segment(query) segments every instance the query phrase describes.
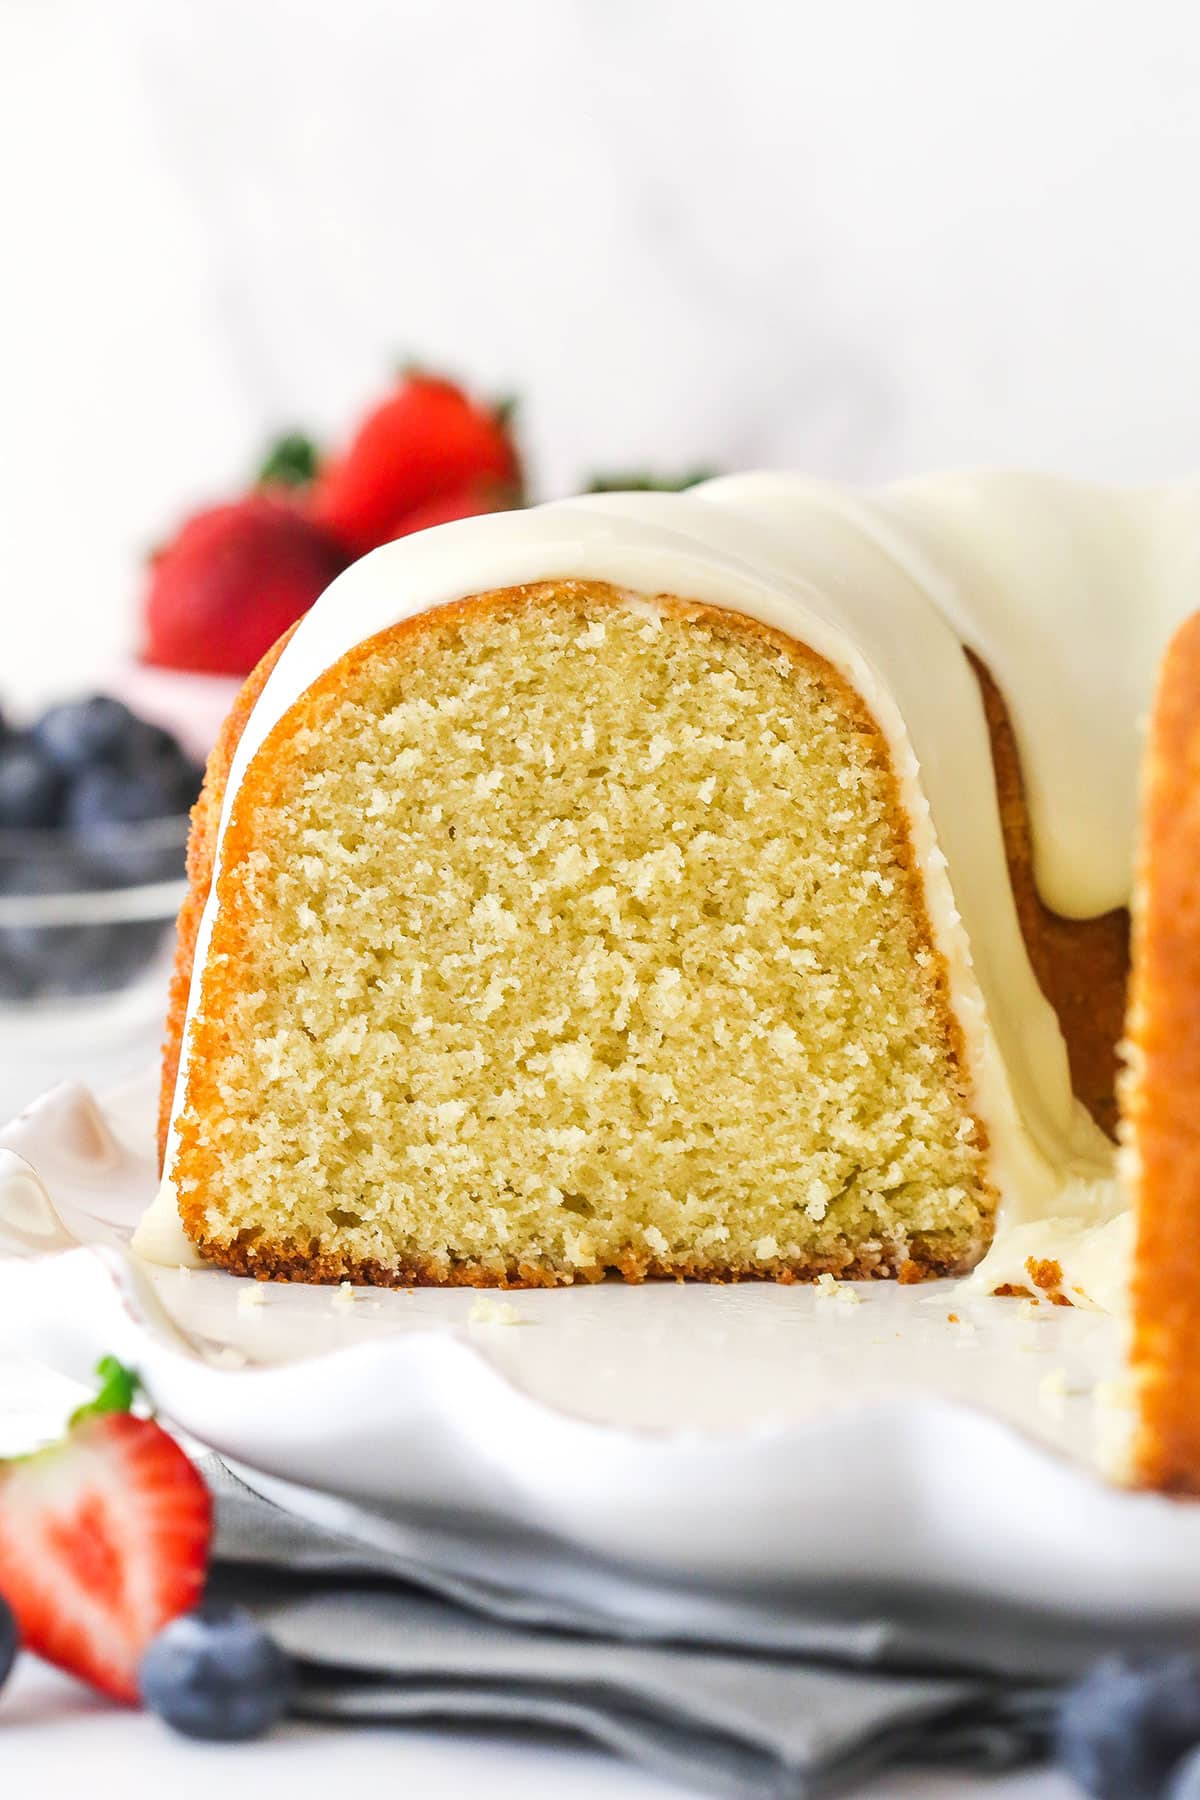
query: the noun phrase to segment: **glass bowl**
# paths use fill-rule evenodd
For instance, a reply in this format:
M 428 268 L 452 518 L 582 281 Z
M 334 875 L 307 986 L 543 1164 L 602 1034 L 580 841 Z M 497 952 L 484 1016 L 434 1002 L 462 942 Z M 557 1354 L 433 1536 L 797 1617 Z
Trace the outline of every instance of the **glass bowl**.
M 159 985 L 173 945 L 175 919 L 186 892 L 185 860 L 189 818 L 184 815 L 143 822 L 92 827 L 83 833 L 64 830 L 0 830 L 0 1008 L 25 1010 L 53 1002 L 116 995 L 147 979 Z

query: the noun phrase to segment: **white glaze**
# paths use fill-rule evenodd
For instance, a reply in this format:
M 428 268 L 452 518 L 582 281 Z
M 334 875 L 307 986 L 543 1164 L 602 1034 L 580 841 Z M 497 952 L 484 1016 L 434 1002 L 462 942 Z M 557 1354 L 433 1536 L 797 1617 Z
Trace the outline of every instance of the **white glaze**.
M 924 881 L 935 940 L 946 959 L 1002 1198 L 1000 1227 L 987 1269 L 1007 1258 L 1007 1232 L 1032 1220 L 1106 1217 L 1113 1210 L 1112 1149 L 1071 1093 L 1064 1043 L 1052 1010 L 1037 988 L 1020 933 L 1004 856 L 986 724 L 963 644 L 979 652 L 1004 692 L 1021 750 L 1040 892 L 1064 915 L 1088 918 L 1128 900 L 1135 828 L 1139 731 L 1165 641 L 1200 593 L 1200 486 L 1117 492 L 1046 477 L 987 474 L 932 477 L 866 493 L 776 474 L 725 478 L 683 495 L 608 495 L 460 522 L 383 547 L 340 576 L 301 624 L 268 681 L 238 746 L 225 801 L 222 830 L 248 764 L 275 723 L 326 668 L 356 643 L 399 620 L 474 592 L 557 576 L 604 580 L 640 595 L 670 593 L 738 611 L 791 634 L 828 658 L 861 694 L 888 738 Z M 196 1261 L 178 1222 L 169 1178 L 137 1237 L 137 1249 L 153 1261 Z M 212 925 L 212 897 L 200 925 L 196 966 L 202 968 Z M 177 1104 L 186 1073 L 187 1027 Z

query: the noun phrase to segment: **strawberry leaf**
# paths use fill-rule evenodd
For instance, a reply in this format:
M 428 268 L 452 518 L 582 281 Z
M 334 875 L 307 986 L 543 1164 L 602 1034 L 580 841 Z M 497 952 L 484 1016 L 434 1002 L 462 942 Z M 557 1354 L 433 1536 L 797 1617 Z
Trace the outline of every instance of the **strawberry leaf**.
M 71 1415 L 69 1425 L 73 1427 L 85 1419 L 110 1413 L 130 1413 L 139 1385 L 138 1377 L 112 1356 L 105 1356 L 97 1365 L 96 1374 L 101 1384 L 94 1398 L 78 1407 Z
M 281 437 L 273 444 L 258 471 L 257 485 L 299 488 L 310 484 L 317 474 L 319 459 L 317 448 L 311 439 L 299 432 L 291 432 Z
M 507 434 L 511 436 L 520 404 L 519 395 L 509 394 L 496 399 L 492 406 L 492 414 L 498 426 Z
M 419 358 L 405 356 L 402 360 L 393 361 L 392 372 L 394 381 L 400 385 L 410 382 L 425 383 L 434 383 L 457 388 L 458 384 L 448 376 L 432 368 Z
M 676 492 L 682 491 L 713 478 L 718 472 L 708 468 L 698 468 L 673 476 L 659 476 L 648 472 L 634 473 L 600 473 L 592 476 L 583 491 L 589 493 L 644 491 Z

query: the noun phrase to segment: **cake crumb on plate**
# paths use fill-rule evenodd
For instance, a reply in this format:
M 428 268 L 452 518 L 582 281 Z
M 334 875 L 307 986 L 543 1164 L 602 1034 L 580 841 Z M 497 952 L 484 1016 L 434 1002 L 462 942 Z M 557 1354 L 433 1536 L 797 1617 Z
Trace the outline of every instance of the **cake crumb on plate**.
M 522 1322 L 522 1318 L 516 1307 L 506 1300 L 498 1300 L 488 1295 L 480 1295 L 474 1301 L 467 1315 L 467 1324 L 481 1324 L 514 1325 Z
M 862 1297 L 852 1284 L 839 1282 L 827 1272 L 818 1276 L 815 1286 L 817 1297 L 838 1302 L 844 1305 L 856 1305 L 861 1303 Z

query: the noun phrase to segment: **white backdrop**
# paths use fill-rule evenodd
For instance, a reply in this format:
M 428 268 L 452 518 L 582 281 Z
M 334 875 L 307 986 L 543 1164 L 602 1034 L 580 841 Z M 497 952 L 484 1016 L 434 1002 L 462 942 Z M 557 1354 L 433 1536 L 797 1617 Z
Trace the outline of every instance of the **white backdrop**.
M 1200 10 L 1189 0 L 289 0 L 0 0 L 0 166 L 4 200 L 0 327 L 0 691 L 26 699 L 84 681 L 132 640 L 139 558 L 190 501 L 236 484 L 272 428 L 297 420 L 327 432 L 377 389 L 383 370 L 410 353 L 524 398 L 524 434 L 539 490 L 560 493 L 596 465 L 785 464 L 863 479 L 949 462 L 1025 463 L 1134 479 L 1200 466 L 1200 387 L 1194 343 L 1200 311 Z

